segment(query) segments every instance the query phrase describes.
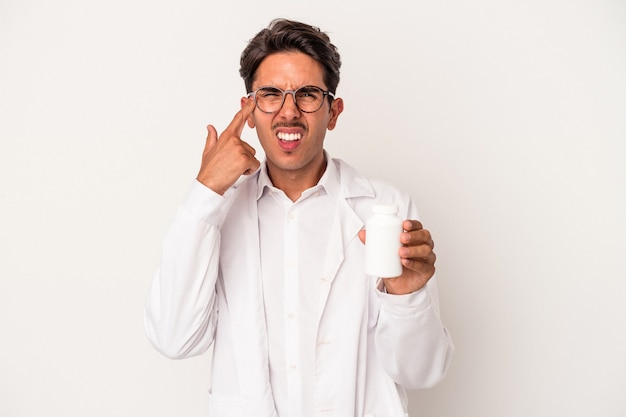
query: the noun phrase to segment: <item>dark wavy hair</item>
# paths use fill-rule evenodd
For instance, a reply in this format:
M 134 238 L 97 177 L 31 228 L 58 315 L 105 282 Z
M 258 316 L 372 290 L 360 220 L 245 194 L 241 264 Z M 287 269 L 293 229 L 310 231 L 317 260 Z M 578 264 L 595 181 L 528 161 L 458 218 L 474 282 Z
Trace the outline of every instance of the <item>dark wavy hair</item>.
M 274 19 L 268 27 L 260 31 L 248 44 L 242 53 L 240 61 L 240 74 L 244 81 L 247 92 L 250 92 L 259 66 L 266 57 L 275 53 L 295 51 L 301 52 L 311 57 L 320 63 L 324 69 L 323 79 L 329 91 L 335 93 L 340 77 L 341 60 L 337 49 L 331 42 L 329 36 L 318 28 L 304 23 L 285 19 Z

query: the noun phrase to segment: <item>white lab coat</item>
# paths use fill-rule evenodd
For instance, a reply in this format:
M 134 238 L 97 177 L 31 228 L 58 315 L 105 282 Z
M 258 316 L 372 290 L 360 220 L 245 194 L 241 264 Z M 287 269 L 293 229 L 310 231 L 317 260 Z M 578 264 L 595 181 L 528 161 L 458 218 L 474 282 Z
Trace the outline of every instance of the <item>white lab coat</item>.
M 212 382 L 209 405 L 210 417 L 276 417 L 269 377 L 268 348 L 263 301 L 257 214 L 257 173 L 240 179 L 222 198 L 196 182 L 179 209 L 164 240 L 162 262 L 154 278 L 146 306 L 145 322 L 148 338 L 159 351 L 169 358 L 182 358 L 204 353 L 213 343 Z M 417 219 L 417 212 L 409 197 L 380 182 L 369 180 L 340 160 L 328 160 L 335 165 L 340 179 L 335 217 L 326 254 L 319 254 L 325 265 L 321 282 L 315 366 L 316 378 L 314 415 L 327 417 L 406 416 L 406 389 L 431 387 L 442 379 L 450 362 L 453 346 L 447 331 L 440 321 L 435 278 L 422 290 L 405 296 L 383 294 L 376 278 L 364 274 L 364 247 L 357 236 L 376 201 L 392 201 L 399 204 L 401 217 Z

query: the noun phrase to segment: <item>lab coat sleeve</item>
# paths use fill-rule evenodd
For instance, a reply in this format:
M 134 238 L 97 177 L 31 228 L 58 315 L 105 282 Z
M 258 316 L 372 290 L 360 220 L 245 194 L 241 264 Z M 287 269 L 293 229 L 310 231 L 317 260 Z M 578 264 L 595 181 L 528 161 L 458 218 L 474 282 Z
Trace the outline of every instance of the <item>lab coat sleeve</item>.
M 449 333 L 441 321 L 437 285 L 436 273 L 423 289 L 410 294 L 402 295 L 385 294 L 381 279 L 376 292 L 380 308 L 376 332 L 376 346 L 382 365 L 390 376 L 400 385 L 408 389 L 430 388 L 442 380 L 450 364 L 454 347 Z M 419 213 L 410 198 L 405 213 L 407 219 L 419 219 Z
M 450 335 L 442 323 L 439 314 L 435 277 L 433 276 L 425 288 L 407 295 L 390 295 L 377 290 L 380 303 L 380 309 L 376 332 L 376 348 L 383 367 L 395 382 L 408 389 L 430 388 L 442 380 L 449 366 L 454 348 Z
M 219 268 L 220 228 L 228 209 L 225 198 L 195 181 L 182 204 L 178 209 L 163 241 L 161 261 L 152 282 L 145 308 L 144 320 L 147 337 L 157 350 L 167 357 L 175 359 L 198 355 L 206 351 L 213 341 L 217 319 L 216 284 Z

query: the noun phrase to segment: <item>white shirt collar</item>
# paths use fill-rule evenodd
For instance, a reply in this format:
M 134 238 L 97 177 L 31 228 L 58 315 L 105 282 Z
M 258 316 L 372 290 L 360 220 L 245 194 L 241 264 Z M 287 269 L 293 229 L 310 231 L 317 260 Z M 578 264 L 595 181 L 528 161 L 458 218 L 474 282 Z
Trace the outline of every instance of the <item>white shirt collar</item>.
M 303 192 L 301 198 L 305 198 L 310 195 L 317 192 L 322 191 L 326 192 L 334 202 L 338 198 L 340 189 L 339 178 L 339 173 L 336 166 L 332 161 L 326 151 L 324 151 L 325 158 L 327 163 L 326 168 L 322 176 L 316 185 L 308 189 Z M 266 189 L 272 191 L 278 190 L 273 184 L 269 176 L 266 160 L 261 165 L 257 183 L 257 192 L 256 196 L 257 200 L 263 196 Z

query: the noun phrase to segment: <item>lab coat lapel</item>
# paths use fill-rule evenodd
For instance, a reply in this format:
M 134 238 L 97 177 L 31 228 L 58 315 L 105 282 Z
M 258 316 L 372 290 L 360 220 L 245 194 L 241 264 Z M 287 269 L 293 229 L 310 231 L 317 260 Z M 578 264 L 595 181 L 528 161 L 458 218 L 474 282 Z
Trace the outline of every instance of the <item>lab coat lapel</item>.
M 358 233 L 364 226 L 363 222 L 350 206 L 345 198 L 339 198 L 337 202 L 337 206 L 329 238 L 329 243 L 325 259 L 324 270 L 321 283 L 318 317 L 318 323 L 321 321 L 332 286 L 332 284 L 335 279 L 344 260 L 347 246 L 352 243 L 354 239 L 358 239 Z

